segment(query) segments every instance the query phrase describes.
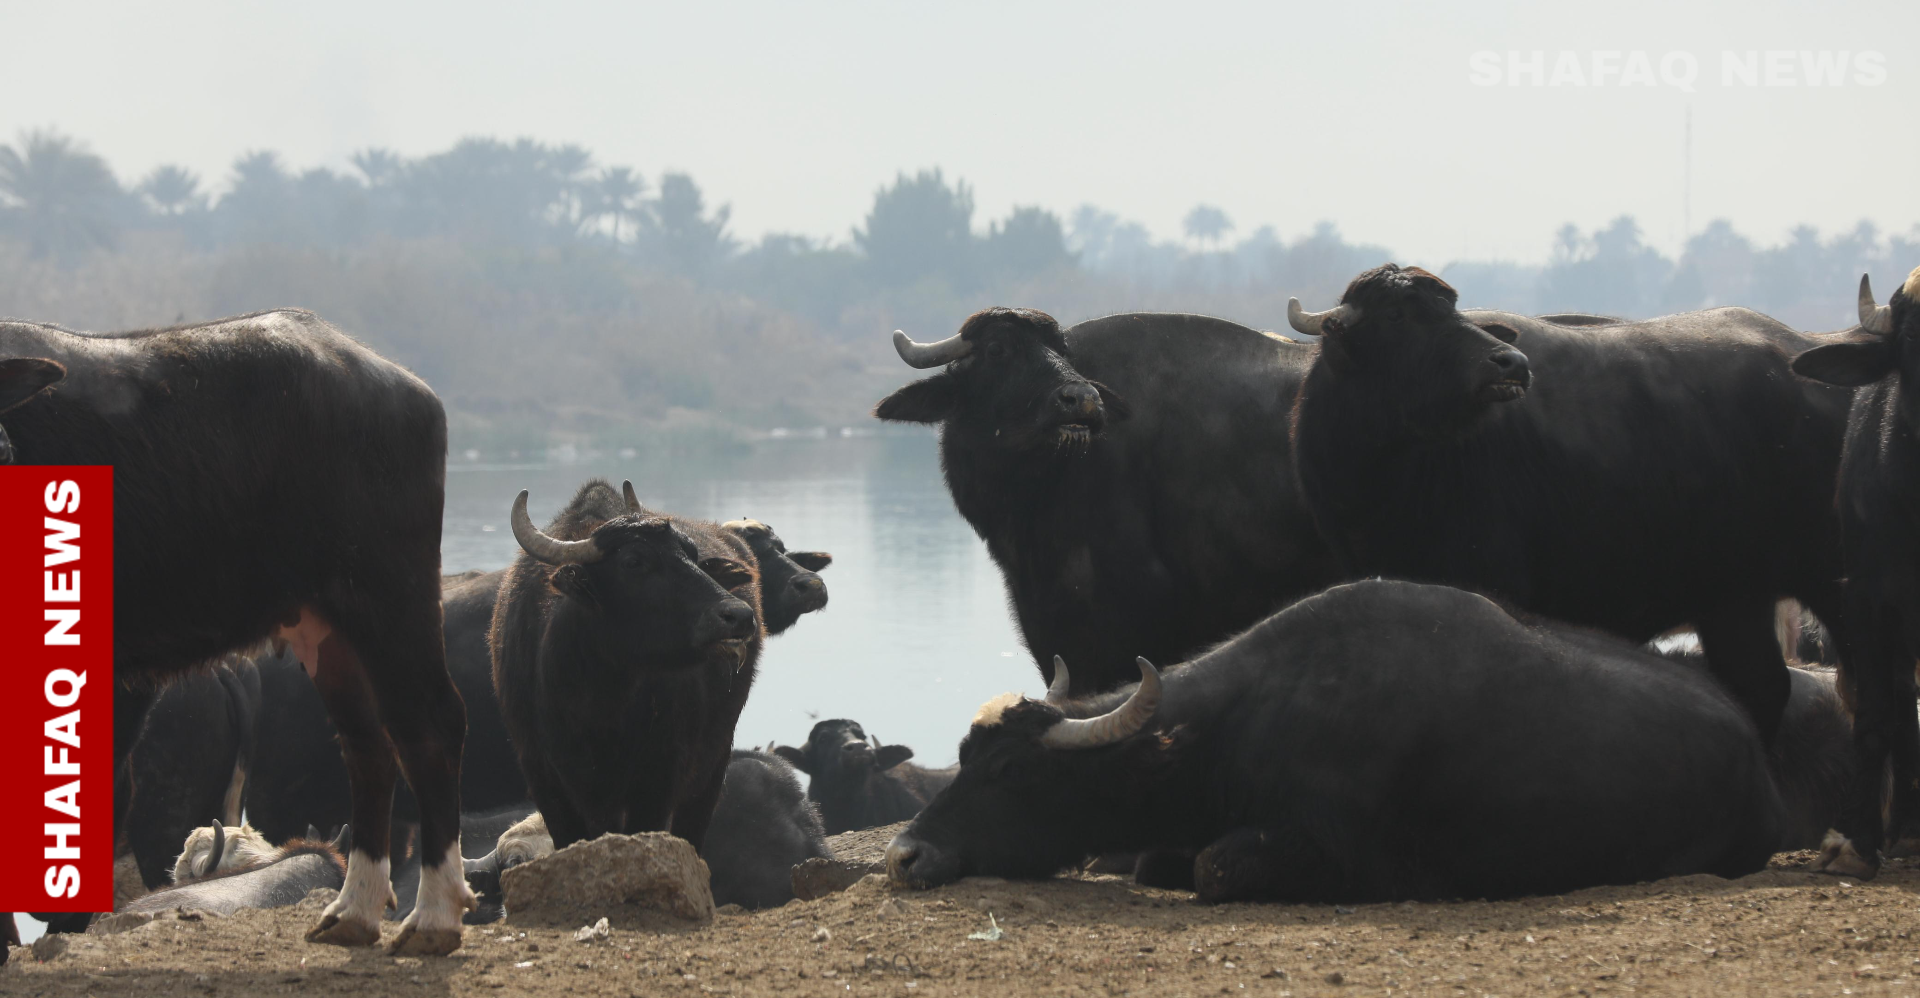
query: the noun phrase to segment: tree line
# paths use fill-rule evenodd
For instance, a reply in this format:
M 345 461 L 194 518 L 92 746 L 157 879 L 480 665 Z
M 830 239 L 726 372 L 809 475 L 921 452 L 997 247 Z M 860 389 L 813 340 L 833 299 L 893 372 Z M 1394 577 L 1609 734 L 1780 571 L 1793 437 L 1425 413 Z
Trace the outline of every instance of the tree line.
M 1325 307 L 1355 273 L 1393 257 L 1386 247 L 1349 242 L 1327 221 L 1290 240 L 1267 225 L 1240 236 L 1222 208 L 1196 204 L 1173 239 L 1091 204 L 1062 215 L 1030 205 L 982 222 L 968 184 L 935 168 L 900 174 L 877 187 L 867 214 L 838 238 L 776 233 L 745 242 L 730 230 L 730 206 L 712 203 L 691 175 L 603 164 L 583 146 L 476 137 L 418 158 L 375 148 L 353 154 L 350 169 L 294 168 L 272 151 L 246 152 L 215 183 L 173 164 L 125 181 L 74 137 L 36 130 L 0 148 L 0 259 L 18 261 L 0 281 L 0 312 L 77 324 L 142 325 L 290 303 L 353 316 L 377 345 L 399 353 L 471 414 L 562 428 L 612 419 L 627 429 L 698 416 L 720 425 L 858 421 L 868 390 L 893 378 L 883 334 L 896 326 L 940 336 L 984 304 L 1024 304 L 1051 310 L 1064 321 L 1136 307 L 1203 311 L 1283 330 L 1287 296 Z M 1806 329 L 1846 325 L 1852 283 L 1869 270 L 1888 288 L 1920 260 L 1920 230 L 1885 236 L 1869 222 L 1828 237 L 1805 225 L 1775 245 L 1763 245 L 1719 219 L 1691 237 L 1675 259 L 1646 244 L 1636 220 L 1624 216 L 1591 232 L 1563 225 L 1543 263 L 1399 260 L 1435 268 L 1462 291 L 1462 303 L 1524 312 L 1591 311 L 1634 317 L 1726 304 L 1748 305 Z M 749 341 L 774 370 L 808 383 L 736 393 L 727 386 Z M 561 389 L 568 362 L 593 369 L 594 390 Z M 571 362 L 526 359 L 539 342 L 578 356 Z

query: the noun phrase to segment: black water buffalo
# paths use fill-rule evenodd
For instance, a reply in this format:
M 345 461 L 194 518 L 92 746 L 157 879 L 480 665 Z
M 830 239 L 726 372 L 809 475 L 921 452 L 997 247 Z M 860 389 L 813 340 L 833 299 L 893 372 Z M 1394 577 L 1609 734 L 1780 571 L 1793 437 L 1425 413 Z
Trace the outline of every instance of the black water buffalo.
M 713 899 L 717 905 L 736 904 L 749 909 L 776 907 L 793 899 L 792 867 L 813 857 L 830 858 L 820 813 L 807 797 L 792 766 L 779 756 L 748 750 L 734 750 L 727 768 L 725 782 L 701 852 L 710 870 Z
M 298 903 L 316 888 L 341 889 L 347 877 L 347 865 L 341 854 L 348 846 L 345 837 L 337 837 L 332 843 L 296 838 L 269 855 L 232 868 L 209 868 L 171 887 L 129 901 L 122 910 L 132 912 L 160 913 L 180 908 L 229 915 L 241 909 L 283 907 Z M 224 842 L 215 836 L 212 855 L 222 855 Z
M 1833 343 L 1806 351 L 1792 361 L 1795 372 L 1826 385 L 1856 387 L 1837 487 L 1846 565 L 1846 615 L 1841 634 L 1849 698 L 1855 713 L 1856 782 L 1848 809 L 1818 864 L 1830 872 L 1869 877 L 1878 869 L 1884 814 L 1898 853 L 1920 852 L 1920 729 L 1913 710 L 1915 661 L 1920 657 L 1920 524 L 1912 517 L 1920 498 L 1920 344 L 1920 269 L 1916 269 L 1885 307 L 1875 304 L 1868 280 L 1863 276 L 1859 290 L 1860 324 Z M 1883 787 L 1890 785 L 1893 793 L 1883 802 Z
M 259 675 L 250 659 L 231 655 L 206 672 L 185 677 L 168 686 L 153 703 L 129 759 L 128 788 L 132 794 L 123 830 L 147 890 L 166 886 L 183 841 L 190 831 L 218 819 L 229 826 L 240 826 L 253 755 L 261 693 Z
M 844 718 L 816 722 L 803 748 L 779 746 L 772 751 L 810 778 L 807 794 L 817 804 L 828 835 L 912 819 L 954 777 L 955 769 L 933 770 L 911 764 L 913 749 L 903 745 L 882 745 L 877 738 L 870 738 L 859 723 Z
M 1767 753 L 1750 718 L 1712 679 L 1609 637 L 1555 625 L 1523 623 L 1484 597 L 1456 589 L 1391 580 L 1342 585 L 1299 602 L 1163 678 L 1142 658 L 1138 687 L 1088 699 L 999 697 L 982 707 L 960 749 L 961 773 L 890 846 L 886 862 L 895 881 L 927 887 L 970 875 L 1045 877 L 1092 854 L 1142 850 L 1195 854 L 1191 879 L 1203 902 L 1255 899 L 1325 902 L 1511 897 L 1703 872 L 1732 877 L 1763 869 L 1780 839 L 1780 799 L 1768 770 Z
M 956 507 L 984 540 L 1004 579 L 1026 646 L 1049 681 L 1054 654 L 1070 657 L 1077 694 L 1129 683 L 1136 654 L 1178 660 L 1251 624 L 1286 603 L 1338 580 L 1295 486 L 1286 418 L 1314 348 L 1219 319 L 1193 315 L 1134 313 L 1089 320 L 1062 331 L 1050 315 L 1027 309 L 992 308 L 973 314 L 953 338 L 919 345 L 896 332 L 895 345 L 909 366 L 947 366 L 942 373 L 903 387 L 876 405 L 877 418 L 940 425 L 942 465 Z
M 654 513 L 641 506 L 628 483 L 621 494 L 599 479 L 585 484 L 545 532 L 531 524 L 523 491 L 512 506 L 511 527 L 523 551 L 500 587 L 490 638 L 500 708 L 531 792 L 557 848 L 609 832 L 669 831 L 700 848 L 724 781 L 735 725 L 753 681 L 763 638 L 753 554 L 743 539 L 712 524 Z
M 455 863 L 463 708 L 445 669 L 437 606 L 447 427 L 441 403 L 422 381 L 303 310 L 280 310 L 192 326 L 105 335 L 82 335 L 52 326 L 0 321 L 0 416 L 8 457 L 21 463 L 115 466 L 115 773 L 131 747 L 160 682 L 277 634 L 292 643 L 319 687 L 342 739 L 353 777 L 353 824 L 366 832 L 350 858 L 346 887 L 309 934 L 312 941 L 348 944 L 377 943 L 380 911 L 390 896 L 386 833 L 397 761 L 423 800 L 423 837 L 429 866 L 418 908 L 391 945 L 396 953 L 440 954 L 459 946 L 459 913 L 473 902 Z
M 1845 427 L 1846 392 L 1791 377 L 1790 357 L 1820 341 L 1751 311 L 1729 308 L 1593 327 L 1548 323 L 1502 312 L 1456 312 L 1454 289 L 1426 271 L 1388 264 L 1355 277 L 1336 309 L 1315 315 L 1289 307 L 1296 330 L 1323 333 L 1293 412 L 1293 459 L 1307 503 L 1348 578 L 1381 575 L 1462 586 L 1498 596 L 1530 611 L 1643 641 L 1685 622 L 1694 624 L 1713 669 L 1770 738 L 1789 690 L 1773 622 L 1776 599 L 1794 596 L 1826 620 L 1839 620 L 1840 548 L 1831 490 Z
M 832 563 L 832 555 L 822 551 L 788 551 L 783 541 L 769 526 L 756 520 L 742 519 L 722 523 L 722 528 L 737 534 L 749 544 L 759 567 L 761 596 L 767 635 L 778 635 L 791 628 L 801 616 L 824 608 L 828 601 L 827 588 L 818 573 Z

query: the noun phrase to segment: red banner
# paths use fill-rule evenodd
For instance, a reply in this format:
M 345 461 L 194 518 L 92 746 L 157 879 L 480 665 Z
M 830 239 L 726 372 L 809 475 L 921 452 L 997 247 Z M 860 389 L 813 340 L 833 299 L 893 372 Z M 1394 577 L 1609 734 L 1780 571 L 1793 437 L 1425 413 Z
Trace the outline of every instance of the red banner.
M 0 911 L 109 912 L 113 905 L 113 506 L 111 466 L 0 466 Z

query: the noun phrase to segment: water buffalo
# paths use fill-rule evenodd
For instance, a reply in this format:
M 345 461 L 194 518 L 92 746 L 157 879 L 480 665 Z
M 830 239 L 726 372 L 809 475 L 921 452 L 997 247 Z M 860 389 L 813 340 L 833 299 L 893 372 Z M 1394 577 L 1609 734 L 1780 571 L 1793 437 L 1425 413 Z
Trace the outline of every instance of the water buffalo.
M 810 778 L 807 794 L 817 804 L 828 835 L 911 819 L 954 778 L 955 769 L 931 770 L 909 763 L 914 751 L 905 745 L 882 745 L 877 738 L 870 738 L 859 723 L 844 718 L 816 722 L 803 748 L 777 746 L 773 752 Z
M 737 904 L 750 909 L 776 907 L 793 899 L 792 868 L 812 857 L 830 858 L 820 814 L 803 789 L 793 767 L 781 757 L 756 751 L 734 750 L 727 769 L 725 783 L 701 853 L 710 870 L 712 894 L 716 905 Z
M 831 564 L 832 555 L 822 551 L 790 552 L 772 528 L 756 520 L 742 519 L 723 523 L 721 528 L 735 533 L 747 542 L 755 557 L 760 573 L 760 585 L 766 632 L 771 636 L 783 633 L 794 625 L 801 616 L 824 608 L 828 601 L 827 588 L 818 573 Z
M 474 902 L 457 867 L 458 784 L 465 712 L 445 668 L 437 605 L 447 426 L 442 405 L 423 382 L 306 311 L 278 310 L 196 325 L 107 335 L 83 335 L 53 326 L 0 321 L 0 457 L 26 464 L 113 465 L 115 478 L 115 773 L 131 749 L 159 683 L 276 635 L 293 645 L 339 729 L 353 782 L 353 825 L 365 832 L 350 857 L 345 887 L 308 935 L 310 941 L 355 945 L 379 941 L 379 913 L 392 895 L 386 835 L 397 762 L 421 797 L 426 868 L 419 905 L 390 946 L 395 953 L 442 954 L 459 947 L 460 913 Z
M 961 772 L 888 848 L 888 871 L 897 882 L 928 887 L 970 875 L 1044 877 L 1094 854 L 1141 850 L 1192 854 L 1191 878 L 1202 902 L 1267 899 L 1321 903 L 1521 896 L 1703 872 L 1732 877 L 1763 869 L 1780 839 L 1780 800 L 1752 720 L 1711 678 L 1609 637 L 1556 625 L 1523 622 L 1482 596 L 1451 588 L 1389 580 L 1342 585 L 1301 601 L 1164 677 L 1142 658 L 1138 687 L 1089 698 L 1071 699 L 1059 683 L 1044 702 L 1007 694 L 982 706 L 960 748 Z
M 1848 695 L 1854 712 L 1856 778 L 1848 809 L 1817 864 L 1831 873 L 1870 877 L 1879 867 L 1883 813 L 1899 854 L 1920 851 L 1920 728 L 1913 709 L 1915 660 L 1920 656 L 1920 527 L 1911 516 L 1920 498 L 1920 401 L 1920 269 L 1916 269 L 1885 306 L 1875 304 L 1869 281 L 1863 276 L 1858 293 L 1860 324 L 1834 342 L 1803 352 L 1793 360 L 1793 371 L 1820 384 L 1854 388 L 1844 455 L 1838 475 L 1838 503 L 1845 548 L 1846 614 L 1841 633 Z M 1893 790 L 1883 802 L 1883 786 Z
M 1313 357 L 1314 348 L 1223 320 L 1198 315 L 1129 313 L 1088 320 L 1063 331 L 1050 315 L 1029 309 L 991 308 L 972 314 L 953 337 L 924 345 L 896 332 L 895 347 L 910 367 L 946 369 L 900 389 L 876 405 L 879 419 L 939 425 L 942 466 L 956 507 L 984 541 L 1001 572 L 1026 646 L 1049 681 L 1054 655 L 1071 657 L 1076 695 L 1128 683 L 1136 654 L 1176 660 L 1239 631 L 1286 603 L 1336 581 L 1332 563 L 1295 486 L 1286 424 L 1293 396 Z
M 229 915 L 241 909 L 283 907 L 298 903 L 316 888 L 340 889 L 348 877 L 347 863 L 340 854 L 347 846 L 345 830 L 332 843 L 298 838 L 267 854 L 243 863 L 211 869 L 204 864 L 177 885 L 129 901 L 123 911 L 158 913 L 180 908 Z M 210 846 L 206 861 L 225 852 L 217 823 L 205 838 Z
M 715 525 L 651 512 L 640 505 L 629 482 L 619 494 L 601 479 L 585 484 L 545 532 L 531 524 L 523 491 L 513 505 L 510 524 L 523 552 L 500 587 L 490 638 L 500 709 L 533 798 L 557 847 L 610 832 L 670 831 L 700 848 L 723 783 L 735 725 L 752 683 L 763 639 L 754 558 L 744 539 Z
M 257 715 L 261 697 L 259 676 L 250 658 L 230 655 L 206 672 L 185 677 L 168 686 L 155 701 L 130 755 L 127 788 L 132 795 L 123 829 L 147 890 L 170 884 L 169 871 L 187 833 L 218 818 L 229 826 L 240 826 L 254 753 Z
M 1454 289 L 1427 271 L 1388 264 L 1355 277 L 1335 310 L 1313 314 L 1289 307 L 1296 330 L 1322 334 L 1292 413 L 1293 457 L 1306 502 L 1349 579 L 1377 575 L 1457 585 L 1496 595 L 1532 612 L 1644 641 L 1685 622 L 1694 624 L 1713 670 L 1771 738 L 1790 684 L 1772 621 L 1777 598 L 1794 596 L 1824 619 L 1839 620 L 1840 547 L 1831 489 L 1845 427 L 1847 392 L 1791 377 L 1788 358 L 1820 341 L 1745 309 L 1729 308 L 1595 327 L 1568 326 L 1500 312 L 1458 312 Z

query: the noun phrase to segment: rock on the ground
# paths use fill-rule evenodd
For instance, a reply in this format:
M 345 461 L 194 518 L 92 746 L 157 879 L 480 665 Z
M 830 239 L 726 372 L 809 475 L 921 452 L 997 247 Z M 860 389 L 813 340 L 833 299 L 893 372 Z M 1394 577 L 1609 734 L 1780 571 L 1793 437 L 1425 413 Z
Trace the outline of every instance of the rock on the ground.
M 152 922 L 156 914 L 148 912 L 120 912 L 98 917 L 87 930 L 89 934 L 111 935 L 131 930 Z
M 911 822 L 900 822 L 895 824 L 848 832 L 828 837 L 826 841 L 834 859 L 813 858 L 795 866 L 792 872 L 792 884 L 796 897 L 804 901 L 815 900 L 847 889 L 869 875 L 885 873 L 885 852 L 893 838 L 907 827 Z
M 46 934 L 31 944 L 30 949 L 36 959 L 41 962 L 51 962 L 67 952 L 70 942 L 67 934 Z
M 710 923 L 715 913 L 708 868 L 688 842 L 662 831 L 631 835 L 608 834 L 590 841 L 578 842 L 545 857 L 513 867 L 500 877 L 509 922 L 572 928 L 604 916 L 620 927 L 650 927 L 662 921 Z

